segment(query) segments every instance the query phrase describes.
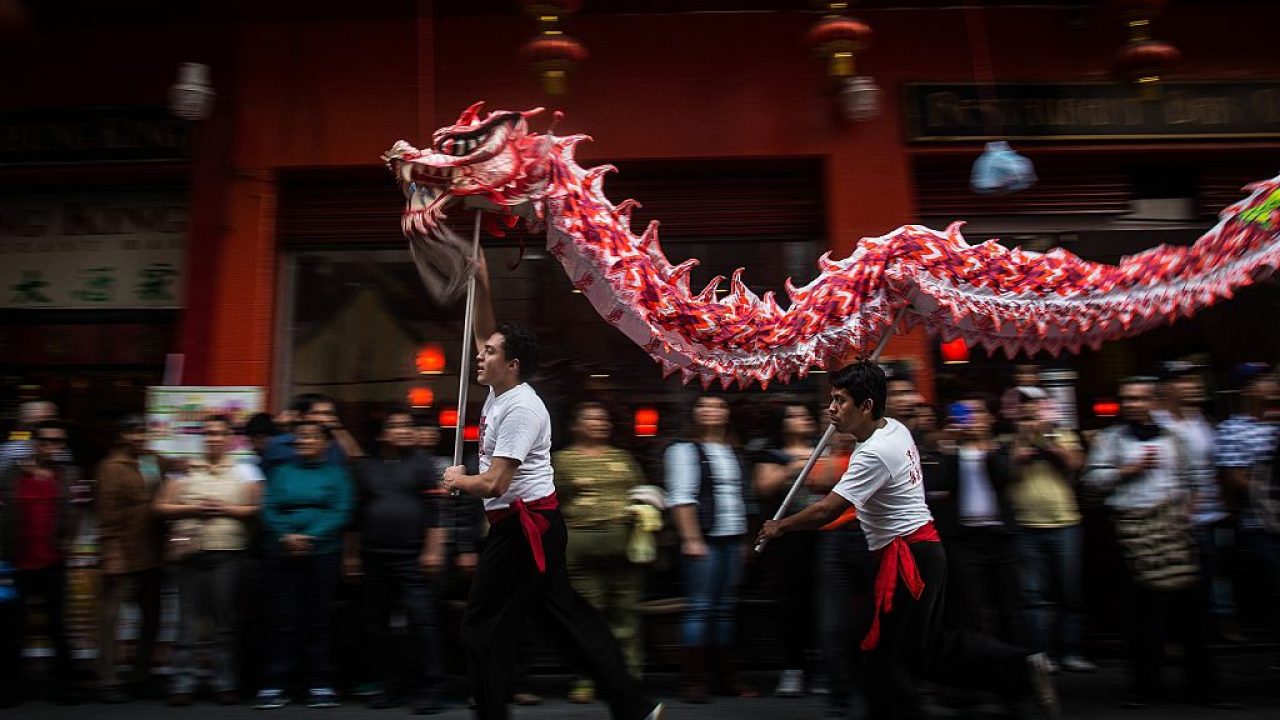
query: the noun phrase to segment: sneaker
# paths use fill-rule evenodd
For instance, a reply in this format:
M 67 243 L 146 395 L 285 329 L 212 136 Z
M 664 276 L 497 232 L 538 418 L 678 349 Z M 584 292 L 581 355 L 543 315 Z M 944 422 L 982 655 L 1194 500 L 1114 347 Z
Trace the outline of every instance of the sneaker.
M 396 707 L 400 704 L 395 696 L 389 693 L 383 692 L 370 697 L 368 701 L 368 707 L 375 710 L 388 709 Z
M 1079 655 L 1067 655 L 1062 658 L 1061 663 L 1062 669 L 1069 672 L 1082 673 L 1090 673 L 1098 671 L 1098 665 Z
M 307 708 L 327 708 L 338 707 L 340 704 L 338 696 L 334 689 L 327 687 L 320 688 L 312 688 L 309 693 L 306 702 Z
M 254 708 L 265 710 L 269 710 L 282 708 L 289 704 L 290 700 L 281 689 L 271 688 L 264 688 L 258 692 L 254 702 Z
M 513 694 L 512 701 L 519 706 L 534 706 L 542 703 L 542 698 L 536 694 L 525 692 L 518 692 Z
M 774 693 L 776 697 L 791 698 L 801 697 L 805 694 L 803 670 L 795 669 L 788 669 L 781 672 L 780 679 Z
M 1030 685 L 1033 699 L 1040 708 L 1046 720 L 1061 720 L 1061 710 L 1056 689 L 1052 677 L 1049 658 L 1043 653 L 1037 653 L 1026 657 Z
M 654 707 L 645 717 L 644 720 L 661 720 L 665 715 L 665 707 L 663 703 L 659 702 Z

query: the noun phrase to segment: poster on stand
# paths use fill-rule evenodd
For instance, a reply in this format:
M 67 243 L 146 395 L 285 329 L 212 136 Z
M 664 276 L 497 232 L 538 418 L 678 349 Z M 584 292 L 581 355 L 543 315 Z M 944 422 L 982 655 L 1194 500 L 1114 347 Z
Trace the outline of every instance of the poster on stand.
M 266 397 L 265 388 L 249 386 L 206 387 L 198 386 L 158 386 L 147 388 L 147 415 L 150 449 L 162 455 L 176 457 L 193 457 L 203 454 L 202 431 L 203 420 L 212 415 L 227 415 L 236 428 L 242 427 L 253 414 L 263 411 Z M 231 440 L 230 454 L 239 457 L 249 458 L 254 455 L 247 439 L 242 435 L 235 435 Z

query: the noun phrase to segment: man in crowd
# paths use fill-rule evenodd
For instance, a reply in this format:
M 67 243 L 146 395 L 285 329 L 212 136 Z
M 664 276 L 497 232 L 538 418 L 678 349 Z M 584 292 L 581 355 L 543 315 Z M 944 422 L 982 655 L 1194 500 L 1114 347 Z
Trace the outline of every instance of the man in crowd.
M 1083 551 L 1082 520 L 1075 493 L 1076 480 L 1085 460 L 1081 440 L 1071 429 L 1059 426 L 1054 420 L 1053 401 L 1044 389 L 1033 386 L 1016 387 L 1020 404 L 1013 416 L 1015 432 L 1012 441 L 1013 476 L 1007 494 L 1015 515 L 1022 567 L 1021 577 L 1032 648 L 1058 658 L 1061 668 L 1075 672 L 1092 672 L 1098 668 L 1081 653 L 1083 606 L 1081 555 Z
M 163 481 L 163 471 L 159 458 L 146 452 L 147 432 L 145 418 L 133 414 L 119 421 L 110 452 L 97 469 L 99 530 L 102 553 L 102 583 L 97 671 L 101 701 L 120 704 L 131 699 L 117 672 L 121 647 L 117 641 L 117 625 L 121 607 L 127 600 L 136 603 L 141 617 L 130 687 L 137 692 L 146 691 L 144 685 L 150 678 L 152 655 L 158 629 L 162 575 L 161 554 L 161 523 L 152 510 L 154 495 Z
M 1256 569 L 1261 570 L 1272 603 L 1267 612 L 1276 633 L 1280 633 L 1280 614 L 1274 611 L 1276 599 L 1280 599 L 1280 495 L 1280 484 L 1275 476 L 1280 446 L 1280 383 L 1270 367 L 1263 363 L 1245 363 L 1233 371 L 1234 384 L 1239 393 L 1239 411 L 1219 425 L 1217 431 L 1217 464 L 1222 485 L 1232 506 L 1239 508 L 1240 547 L 1249 553 Z
M 346 536 L 344 572 L 360 580 L 364 620 L 362 637 L 367 649 L 364 671 L 375 675 L 381 686 L 369 705 L 375 708 L 391 707 L 399 703 L 401 693 L 408 697 L 414 714 L 434 714 L 440 711 L 439 686 L 443 678 L 440 641 L 438 577 L 445 562 L 445 531 L 440 522 L 439 505 L 446 496 L 439 484 L 446 462 L 415 450 L 416 430 L 407 409 L 394 409 L 386 415 L 382 430 L 382 452 L 378 457 L 362 460 L 354 466 L 359 499 L 353 528 Z M 391 657 L 388 626 L 393 606 L 403 606 L 408 622 L 411 655 L 399 693 L 390 669 L 404 665 Z
M 47 630 L 54 647 L 54 684 L 57 700 L 69 704 L 80 700 L 65 623 L 66 588 L 65 561 L 74 528 L 70 499 L 70 489 L 76 469 L 57 460 L 66 450 L 68 435 L 64 426 L 54 420 L 43 420 L 29 427 L 35 453 L 10 465 L 0 478 L 0 557 L 14 569 L 18 611 L 13 618 L 12 633 L 6 632 L 7 646 L 0 650 L 5 655 L 0 664 L 5 670 L 0 682 L 9 690 L 5 702 L 17 702 L 24 692 L 21 651 L 27 609 L 33 598 L 43 599 L 47 615 Z
M 1132 695 L 1123 706 L 1139 710 L 1164 699 L 1160 679 L 1163 642 L 1167 634 L 1176 634 L 1186 658 L 1187 679 L 1184 685 L 1188 700 L 1207 705 L 1218 704 L 1213 664 L 1206 647 L 1197 558 L 1190 532 L 1188 509 L 1190 491 L 1185 450 L 1179 436 L 1157 424 L 1152 414 L 1157 399 L 1155 378 L 1139 377 L 1122 380 L 1118 393 L 1121 406 L 1121 421 L 1099 434 L 1089 455 L 1084 482 L 1105 495 L 1124 562 L 1129 589 L 1129 659 L 1133 681 Z
M 939 533 L 947 547 L 949 575 L 948 614 L 957 626 L 976 631 L 984 631 L 1008 643 L 1022 642 L 1021 607 L 1015 525 L 1007 494 L 1011 478 L 1009 448 L 998 441 L 993 432 L 994 419 L 984 397 L 975 395 L 952 405 L 948 442 L 941 446 L 941 469 L 932 478 L 925 476 L 926 489 L 932 492 L 949 491 L 949 502 L 935 502 L 932 506 Z M 983 619 L 989 614 L 995 618 L 995 627 L 988 627 Z
M 1233 524 L 1223 500 L 1218 478 L 1215 430 L 1200 408 L 1208 401 L 1200 367 L 1183 361 L 1172 361 L 1162 364 L 1160 388 L 1162 407 L 1151 412 L 1156 422 L 1179 436 L 1185 450 L 1192 494 L 1191 505 L 1191 526 L 1196 542 L 1203 580 L 1204 602 L 1216 624 L 1211 630 L 1223 637 L 1234 636 L 1231 620 L 1233 611 L 1231 574 L 1225 564 L 1225 554 L 1233 544 Z

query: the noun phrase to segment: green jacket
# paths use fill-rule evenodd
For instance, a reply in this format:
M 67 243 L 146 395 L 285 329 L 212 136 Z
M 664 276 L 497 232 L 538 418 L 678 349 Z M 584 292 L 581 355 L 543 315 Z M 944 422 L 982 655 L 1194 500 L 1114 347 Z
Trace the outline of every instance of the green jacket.
M 274 467 L 266 484 L 261 513 L 269 549 L 279 550 L 281 537 L 290 534 L 308 535 L 314 538 L 312 553 L 316 555 L 336 553 L 340 549 L 342 533 L 350 519 L 354 503 L 354 491 L 351 477 L 345 468 L 328 462 L 309 464 L 297 461 Z

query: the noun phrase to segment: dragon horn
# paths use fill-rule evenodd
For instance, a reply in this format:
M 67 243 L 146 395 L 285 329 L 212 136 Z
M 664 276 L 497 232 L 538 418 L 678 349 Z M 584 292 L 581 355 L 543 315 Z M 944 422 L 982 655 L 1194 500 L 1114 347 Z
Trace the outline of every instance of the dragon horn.
M 474 125 L 478 122 L 477 118 L 479 113 L 485 105 L 485 101 L 481 100 L 473 104 L 464 110 L 459 116 L 455 125 Z

